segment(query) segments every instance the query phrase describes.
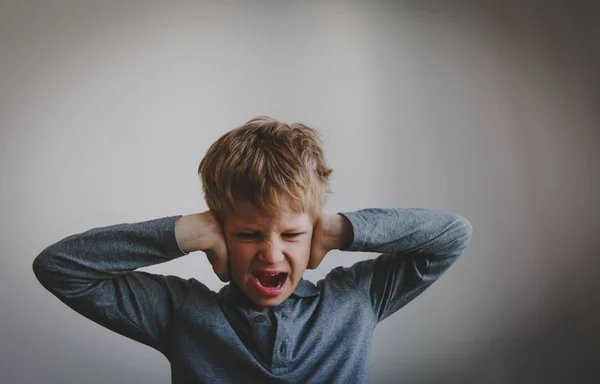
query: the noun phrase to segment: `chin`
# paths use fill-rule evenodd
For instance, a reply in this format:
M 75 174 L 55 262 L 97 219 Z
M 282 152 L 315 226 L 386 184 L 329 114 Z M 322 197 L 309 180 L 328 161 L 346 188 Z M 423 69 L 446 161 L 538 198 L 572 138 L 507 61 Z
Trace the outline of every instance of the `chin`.
M 285 301 L 289 297 L 293 291 L 288 292 L 284 292 L 277 296 L 268 298 L 262 296 L 255 293 L 248 295 L 254 303 L 262 307 L 275 307 L 279 305 Z
M 279 305 L 289 297 L 289 295 L 288 295 L 284 297 L 280 297 L 273 299 L 253 299 L 252 301 L 258 306 L 262 308 L 271 308 L 276 307 Z

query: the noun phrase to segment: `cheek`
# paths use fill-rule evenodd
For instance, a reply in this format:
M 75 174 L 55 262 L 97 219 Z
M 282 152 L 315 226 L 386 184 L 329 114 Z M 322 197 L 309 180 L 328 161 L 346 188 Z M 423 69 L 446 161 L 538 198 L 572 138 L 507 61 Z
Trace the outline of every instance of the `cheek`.
M 231 244 L 228 248 L 230 262 L 232 269 L 238 272 L 246 272 L 256 253 L 256 249 L 250 244 Z
M 291 250 L 290 254 L 294 256 L 292 258 L 294 265 L 294 267 L 299 268 L 305 268 L 308 263 L 310 255 L 310 241 L 305 241 L 301 242 L 295 243 Z

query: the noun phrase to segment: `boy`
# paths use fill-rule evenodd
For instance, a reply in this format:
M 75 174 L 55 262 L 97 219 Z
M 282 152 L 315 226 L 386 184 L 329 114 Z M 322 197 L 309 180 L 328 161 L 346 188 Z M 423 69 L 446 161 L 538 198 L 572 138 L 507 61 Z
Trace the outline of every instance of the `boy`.
M 440 277 L 469 244 L 472 227 L 467 220 L 454 214 L 422 209 L 367 209 L 340 214 L 327 214 L 322 212 L 329 190 L 328 179 L 332 170 L 327 167 L 317 132 L 301 124 L 288 125 L 267 117 L 258 117 L 225 134 L 210 147 L 199 166 L 208 212 L 96 228 L 67 237 L 43 250 L 33 263 L 33 269 L 41 284 L 74 310 L 103 326 L 154 348 L 164 354 L 171 364 L 173 383 L 368 383 L 370 346 L 375 326 L 413 299 Z M 167 261 L 195 251 L 203 251 L 220 279 L 231 282 L 216 293 L 196 280 L 134 271 L 138 268 Z M 359 262 L 348 268 L 336 267 L 316 285 L 302 278 L 305 268 L 316 268 L 327 253 L 332 249 L 383 253 L 376 258 Z

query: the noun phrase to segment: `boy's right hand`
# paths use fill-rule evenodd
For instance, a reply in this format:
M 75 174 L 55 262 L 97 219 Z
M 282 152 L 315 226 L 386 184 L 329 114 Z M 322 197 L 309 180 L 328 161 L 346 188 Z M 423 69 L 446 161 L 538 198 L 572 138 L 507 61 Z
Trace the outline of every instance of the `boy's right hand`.
M 206 253 L 207 257 L 215 272 L 221 281 L 225 282 L 230 281 L 228 261 L 228 252 L 222 226 L 220 224 L 213 212 L 209 210 L 201 214 L 206 222 L 207 235 L 207 243 L 202 251 Z
M 226 282 L 230 280 L 228 264 L 228 253 L 225 239 L 222 227 L 213 212 L 209 210 L 202 213 L 187 215 L 181 217 L 176 223 L 175 230 L 177 241 L 181 249 L 185 252 L 201 251 L 205 253 L 215 273 L 221 281 Z

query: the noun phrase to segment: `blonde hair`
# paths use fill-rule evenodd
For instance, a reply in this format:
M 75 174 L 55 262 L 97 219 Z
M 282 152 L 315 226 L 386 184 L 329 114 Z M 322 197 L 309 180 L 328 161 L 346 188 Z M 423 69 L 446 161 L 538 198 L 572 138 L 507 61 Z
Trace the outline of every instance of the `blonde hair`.
M 235 200 L 247 200 L 260 210 L 272 215 L 287 209 L 303 213 L 318 214 L 324 206 L 329 192 L 329 175 L 333 172 L 326 164 L 319 134 L 316 130 L 299 123 L 289 125 L 266 116 L 259 116 L 250 120 L 243 125 L 226 133 L 213 143 L 200 163 L 198 170 L 202 183 L 206 202 L 209 208 L 220 217 L 228 210 L 235 213 L 233 204 Z

